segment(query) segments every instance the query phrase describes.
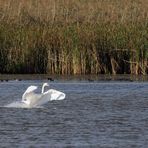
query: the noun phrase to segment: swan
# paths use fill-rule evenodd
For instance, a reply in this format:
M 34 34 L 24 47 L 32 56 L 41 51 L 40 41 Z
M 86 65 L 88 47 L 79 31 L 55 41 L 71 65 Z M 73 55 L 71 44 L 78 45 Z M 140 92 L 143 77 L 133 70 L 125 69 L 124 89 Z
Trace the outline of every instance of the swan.
M 37 93 L 34 91 L 36 91 L 38 87 L 33 85 L 29 86 L 26 90 L 22 96 L 22 102 L 29 106 L 30 107 L 41 106 L 49 101 L 56 100 L 61 100 L 65 99 L 65 95 L 66 97 L 65 93 L 52 89 L 50 89 L 46 91 L 44 91 L 45 87 L 49 86 L 49 84 L 48 83 L 44 83 L 42 87 L 41 93 Z

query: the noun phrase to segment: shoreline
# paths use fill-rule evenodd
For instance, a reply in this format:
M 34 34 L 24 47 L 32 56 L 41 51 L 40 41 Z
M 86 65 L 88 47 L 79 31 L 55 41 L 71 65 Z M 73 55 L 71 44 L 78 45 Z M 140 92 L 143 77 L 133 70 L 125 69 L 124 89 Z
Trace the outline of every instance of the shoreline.
M 46 80 L 51 81 L 58 80 L 71 81 L 69 80 L 86 81 L 90 82 L 99 81 L 131 81 L 129 82 L 138 81 L 148 81 L 148 75 L 130 75 L 126 74 L 110 75 L 103 74 L 95 75 L 57 75 L 41 74 L 0 74 L 0 80 L 1 82 L 5 81 L 16 80 L 14 81 L 31 80 Z

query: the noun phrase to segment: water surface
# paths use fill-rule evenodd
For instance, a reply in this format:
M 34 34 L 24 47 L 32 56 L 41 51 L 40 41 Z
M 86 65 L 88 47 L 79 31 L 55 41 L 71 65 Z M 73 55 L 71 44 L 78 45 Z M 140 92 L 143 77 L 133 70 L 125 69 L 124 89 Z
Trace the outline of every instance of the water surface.
M 5 108 L 4 105 L 20 100 L 23 93 L 28 86 L 33 85 L 37 85 L 41 87 L 42 83 L 46 80 L 28 80 L 24 81 L 16 81 L 0 82 L 0 147 L 60 147 L 82 147 L 121 148 L 125 147 L 128 148 L 137 148 L 141 147 L 146 148 L 148 145 L 148 82 L 138 82 L 98 81 L 89 82 L 87 81 L 62 81 L 58 80 L 50 83 L 50 87 L 62 91 L 66 94 L 66 99 L 61 101 L 54 101 L 47 104 L 42 108 L 25 109 L 21 108 Z

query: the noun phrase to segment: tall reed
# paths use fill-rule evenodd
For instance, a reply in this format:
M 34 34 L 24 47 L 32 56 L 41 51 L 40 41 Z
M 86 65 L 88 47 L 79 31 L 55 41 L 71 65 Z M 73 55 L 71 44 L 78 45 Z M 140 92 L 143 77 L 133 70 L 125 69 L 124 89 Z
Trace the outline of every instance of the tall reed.
M 0 0 L 0 73 L 39 73 L 62 74 L 138 74 L 142 74 L 144 75 L 148 73 L 148 36 L 147 38 L 148 30 L 148 11 L 147 13 L 148 4 L 146 0 L 122 0 L 118 1 L 114 0 L 109 1 L 87 0 L 35 0 L 37 1 L 31 0 L 26 1 L 24 0 Z

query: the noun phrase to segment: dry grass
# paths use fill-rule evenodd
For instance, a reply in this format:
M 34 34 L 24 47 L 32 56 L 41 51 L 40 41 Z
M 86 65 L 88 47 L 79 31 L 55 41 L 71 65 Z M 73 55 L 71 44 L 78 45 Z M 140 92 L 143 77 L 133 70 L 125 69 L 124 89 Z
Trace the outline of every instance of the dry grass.
M 142 22 L 146 22 L 148 19 L 148 14 L 147 12 L 148 8 L 148 4 L 147 0 L 92 0 L 26 0 L 0 0 L 1 20 L 2 21 L 22 22 L 27 17 L 28 17 L 26 21 L 29 21 L 29 18 L 37 21 L 41 21 L 51 23 L 63 23 L 61 24 L 70 23 L 76 23 L 74 22 L 83 23 L 81 22 L 86 23 L 96 24 L 101 22 L 112 23 L 121 23 L 125 24 L 133 22 L 134 23 Z
M 148 73 L 148 25 L 148 4 L 147 0 L 71 0 L 0 0 L 0 73 L 50 73 L 67 74 L 108 73 L 114 73 L 112 74 L 120 73 L 143 74 Z

